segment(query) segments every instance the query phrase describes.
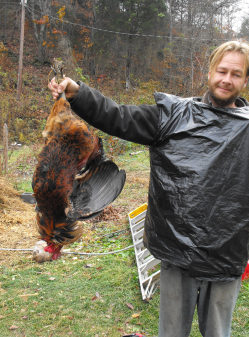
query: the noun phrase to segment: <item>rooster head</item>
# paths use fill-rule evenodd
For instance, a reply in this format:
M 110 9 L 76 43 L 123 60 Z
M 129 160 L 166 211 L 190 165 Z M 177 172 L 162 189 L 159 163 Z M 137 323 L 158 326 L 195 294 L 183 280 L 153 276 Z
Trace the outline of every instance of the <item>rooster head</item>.
M 52 254 L 52 259 L 54 260 L 58 259 L 61 255 L 61 250 L 64 245 L 71 243 L 77 240 L 81 237 L 82 233 L 82 226 L 78 225 L 78 223 L 74 221 L 70 220 L 66 218 L 55 219 L 49 216 L 45 216 L 38 212 L 37 215 L 37 222 L 38 228 L 40 235 L 41 240 L 47 241 L 47 247 L 44 248 L 45 251 Z

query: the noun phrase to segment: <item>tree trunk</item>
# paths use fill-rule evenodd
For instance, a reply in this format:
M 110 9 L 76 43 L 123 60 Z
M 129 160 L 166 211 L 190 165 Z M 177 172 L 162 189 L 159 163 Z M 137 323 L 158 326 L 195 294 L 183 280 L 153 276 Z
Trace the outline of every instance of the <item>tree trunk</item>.
M 132 54 L 132 37 L 133 36 L 129 35 L 127 45 L 127 51 L 126 66 L 126 70 L 125 74 L 126 78 L 126 90 L 127 90 L 131 89 L 132 85 L 131 84 L 130 78 L 131 72 Z
M 8 169 L 8 128 L 6 123 L 4 123 L 3 130 L 3 172 L 6 173 L 7 173 Z

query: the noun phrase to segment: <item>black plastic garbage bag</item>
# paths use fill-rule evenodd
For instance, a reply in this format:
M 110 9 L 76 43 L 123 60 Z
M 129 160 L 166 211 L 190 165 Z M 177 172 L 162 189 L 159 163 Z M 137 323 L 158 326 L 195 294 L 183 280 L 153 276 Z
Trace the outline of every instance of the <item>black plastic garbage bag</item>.
M 156 93 L 155 98 L 160 111 L 160 127 L 157 143 L 150 148 L 151 160 L 151 178 L 149 196 L 149 204 L 145 226 L 145 244 L 155 257 L 188 270 L 191 276 L 202 279 L 213 280 L 228 280 L 242 275 L 248 259 L 249 217 L 249 111 L 248 107 L 219 109 L 213 108 L 197 99 L 182 99 L 168 94 Z

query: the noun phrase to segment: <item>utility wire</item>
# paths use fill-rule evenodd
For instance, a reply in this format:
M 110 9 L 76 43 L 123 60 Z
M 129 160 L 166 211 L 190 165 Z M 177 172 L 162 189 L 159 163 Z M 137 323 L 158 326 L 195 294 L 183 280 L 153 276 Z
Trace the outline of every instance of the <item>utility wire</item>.
M 133 36 L 142 37 L 152 37 L 159 38 L 170 39 L 170 37 L 165 35 L 157 35 L 135 34 L 131 33 L 114 31 L 105 29 L 97 28 L 98 27 L 89 26 L 71 22 L 66 20 L 61 21 L 60 19 L 52 16 L 48 15 L 48 17 L 61 22 L 59 23 L 64 23 L 72 25 L 86 28 L 104 32 L 116 34 Z M 218 39 L 202 38 L 204 39 L 199 39 L 199 41 L 206 41 L 204 42 L 211 41 L 222 41 L 222 42 L 230 40 L 231 39 Z M 176 40 L 183 40 L 187 41 L 192 40 L 196 40 L 195 36 L 190 38 L 178 37 L 171 37 L 171 39 Z M 173 56 L 174 58 L 179 57 L 184 58 L 189 60 L 190 56 L 185 54 L 174 54 Z M 26 5 L 27 10 L 31 13 L 33 9 L 30 7 Z M 35 12 L 41 16 L 43 16 L 44 15 L 40 12 L 36 10 L 33 11 Z M 178 76 L 170 75 L 165 75 L 165 76 L 178 78 Z
M 76 23 L 66 20 L 60 21 L 62 20 L 58 18 L 51 15 L 47 15 L 50 19 L 75 26 L 76 26 L 89 29 L 98 31 L 103 32 L 120 35 L 134 36 L 139 37 L 160 38 L 178 40 L 185 40 L 187 41 L 192 40 L 196 40 L 196 37 L 176 37 L 178 36 L 171 37 L 164 35 L 143 34 L 137 33 L 122 32 L 118 31 L 110 30 L 82 24 Z M 27 4 L 25 4 L 25 9 L 26 7 L 27 11 L 31 13 L 34 12 L 40 16 L 44 16 L 44 13 L 41 12 L 37 10 L 33 9 Z M 215 39 L 206 38 L 197 39 L 200 41 L 223 41 L 227 41 L 227 39 L 219 39 L 215 38 Z M 15 3 L 11 3 L 5 2 L 7 3 L 0 3 L 3 4 L 17 4 Z
M 76 23 L 66 20 L 63 19 L 62 22 L 60 19 L 50 15 L 45 14 L 49 17 L 49 18 L 62 23 L 89 29 L 98 31 L 103 32 L 120 35 L 134 36 L 139 37 L 145 37 L 160 38 L 178 40 L 185 40 L 187 41 L 192 40 L 196 40 L 196 37 L 179 37 L 173 36 L 175 37 L 170 37 L 165 35 L 161 35 L 145 34 L 135 33 L 123 32 L 105 29 L 87 25 Z M 26 9 L 31 13 L 33 11 L 41 16 L 44 16 L 44 14 L 39 11 L 33 9 L 27 5 L 26 4 Z M 200 39 L 197 40 L 201 41 L 226 41 L 226 39 L 217 39 L 204 38 Z

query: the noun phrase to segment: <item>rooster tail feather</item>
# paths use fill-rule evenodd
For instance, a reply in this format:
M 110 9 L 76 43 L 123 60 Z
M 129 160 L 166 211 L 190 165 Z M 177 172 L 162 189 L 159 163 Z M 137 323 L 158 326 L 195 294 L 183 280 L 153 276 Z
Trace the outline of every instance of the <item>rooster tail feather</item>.
M 98 214 L 107 206 L 116 199 L 121 192 L 125 183 L 126 175 L 124 170 L 120 170 L 115 163 L 110 160 L 105 160 L 97 164 L 92 166 L 74 181 L 73 190 L 69 198 L 70 200 L 71 208 L 67 216 L 71 220 L 77 221 L 75 220 L 90 218 Z

